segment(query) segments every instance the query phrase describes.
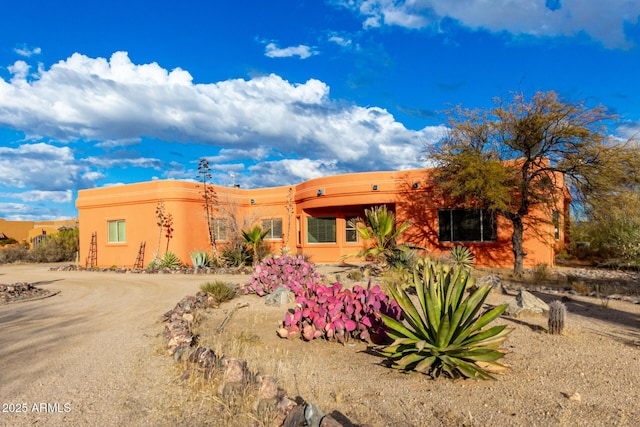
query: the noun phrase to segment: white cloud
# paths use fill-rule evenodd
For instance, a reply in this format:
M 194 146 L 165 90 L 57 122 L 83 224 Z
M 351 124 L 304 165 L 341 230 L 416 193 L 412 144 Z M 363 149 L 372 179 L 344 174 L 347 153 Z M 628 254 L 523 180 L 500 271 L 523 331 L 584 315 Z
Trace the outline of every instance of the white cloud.
M 265 56 L 272 58 L 278 58 L 298 56 L 302 59 L 305 59 L 317 54 L 318 54 L 317 49 L 304 45 L 293 46 L 284 48 L 279 48 L 275 43 L 271 42 L 266 45 L 265 50 Z
M 28 81 L 22 78 L 25 66 L 14 64 L 14 76 L 9 83 L 0 78 L 0 125 L 24 131 L 29 139 L 44 137 L 65 141 L 103 141 L 103 148 L 114 148 L 118 141 L 136 141 L 144 137 L 187 143 L 193 142 L 214 146 L 226 160 L 237 162 L 241 155 L 265 156 L 265 147 L 269 147 L 269 154 L 291 158 L 311 158 L 321 162 L 337 161 L 341 169 L 361 171 L 417 167 L 421 165 L 415 155 L 438 127 L 419 130 L 409 130 L 384 109 L 376 107 L 360 107 L 331 100 L 329 87 L 322 81 L 311 79 L 303 83 L 291 83 L 276 75 L 261 76 L 248 80 L 236 79 L 207 84 L 194 84 L 189 73 L 180 69 L 169 71 L 155 63 L 139 65 L 132 63 L 126 52 L 116 52 L 109 60 L 76 54 L 53 65 L 49 70 L 39 69 L 37 76 Z M 90 158 L 85 161 L 89 166 L 100 167 L 123 165 L 158 168 L 162 166 L 156 158 L 121 157 L 114 153 L 106 158 Z M 49 182 L 67 181 L 86 172 L 73 165 L 73 155 L 69 149 L 46 146 L 68 159 L 69 171 L 52 177 Z M 42 174 L 53 174 L 50 168 Z
M 16 199 L 28 202 L 44 201 L 54 203 L 68 203 L 72 201 L 73 194 L 71 190 L 55 191 L 47 191 L 34 190 L 18 193 L 0 193 L 0 198 L 5 198 Z
M 345 48 L 352 46 L 353 42 L 351 39 L 336 34 L 332 34 L 334 35 L 329 36 L 328 40 L 333 43 Z
M 336 160 L 315 160 L 306 158 L 304 159 L 286 159 L 275 161 L 262 162 L 249 168 L 251 174 L 247 179 L 249 182 L 248 186 L 253 187 L 276 186 L 295 184 L 311 179 L 325 176 L 338 174 L 342 172 L 339 168 Z
M 39 47 L 34 47 L 32 48 L 25 45 L 21 47 L 14 48 L 14 52 L 21 56 L 28 57 L 41 54 L 41 48 Z
M 73 154 L 72 150 L 68 147 L 58 147 L 43 143 L 23 144 L 16 148 L 0 147 L 0 182 L 4 187 L 23 188 L 33 188 L 42 191 L 65 191 L 69 189 L 90 186 L 94 183 L 89 180 L 85 179 L 86 167 L 79 165 Z
M 610 2 L 599 0 L 563 0 L 547 7 L 545 0 L 498 0 L 491 2 L 484 0 L 347 0 L 336 2 L 362 15 L 364 28 L 379 27 L 383 25 L 394 25 L 412 29 L 438 25 L 443 18 L 451 18 L 472 29 L 484 28 L 490 31 L 499 32 L 505 31 L 517 35 L 522 34 L 536 36 L 574 36 L 582 32 L 599 41 L 608 48 L 627 48 L 630 44 L 626 38 L 624 26 L 628 24 L 637 24 L 640 13 L 640 2 L 633 0 L 622 0 Z

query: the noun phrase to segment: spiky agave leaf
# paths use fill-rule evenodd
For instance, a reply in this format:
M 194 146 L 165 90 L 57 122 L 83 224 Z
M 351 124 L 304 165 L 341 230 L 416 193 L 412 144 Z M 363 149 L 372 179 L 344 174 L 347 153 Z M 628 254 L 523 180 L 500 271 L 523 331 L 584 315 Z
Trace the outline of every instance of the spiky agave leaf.
M 395 341 L 382 349 L 382 353 L 394 361 L 393 367 L 405 370 L 415 370 L 437 377 L 443 373 L 453 378 L 466 377 L 485 379 L 494 378 L 488 371 L 502 367 L 497 361 L 505 355 L 499 349 L 511 330 L 502 325 L 484 328 L 503 313 L 507 305 L 494 307 L 479 314 L 490 291 L 488 284 L 476 289 L 465 297 L 465 290 L 473 280 L 465 269 L 445 266 L 441 264 L 423 260 L 415 267 L 413 280 L 415 284 L 417 303 L 400 287 L 389 290 L 403 312 L 405 321 L 399 321 L 385 315 L 380 315 L 388 330 L 387 334 Z

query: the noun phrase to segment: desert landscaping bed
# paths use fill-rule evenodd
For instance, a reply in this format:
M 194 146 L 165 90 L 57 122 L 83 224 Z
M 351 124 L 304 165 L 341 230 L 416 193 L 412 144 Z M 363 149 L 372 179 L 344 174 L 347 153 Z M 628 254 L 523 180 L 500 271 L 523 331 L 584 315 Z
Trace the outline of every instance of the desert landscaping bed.
M 514 297 L 519 287 L 526 285 L 535 295 L 548 302 L 561 298 L 568 309 L 567 326 L 562 335 L 548 335 L 545 316 L 502 317 L 497 321 L 514 329 L 505 343 L 507 370 L 497 374 L 497 381 L 431 379 L 426 375 L 391 370 L 366 342 L 350 342 L 345 345 L 319 340 L 309 341 L 280 339 L 275 332 L 289 306 L 269 306 L 257 295 L 242 295 L 215 308 L 198 310 L 192 322 L 198 338 L 196 345 L 210 348 L 219 356 L 243 358 L 251 372 L 274 376 L 291 399 L 299 397 L 315 405 L 343 425 L 400 426 L 520 426 L 540 425 L 640 426 L 640 395 L 637 386 L 640 382 L 640 311 L 637 276 L 607 272 L 599 273 L 590 278 L 571 271 L 571 279 L 547 279 L 544 286 L 510 280 L 508 273 L 501 272 L 509 295 L 493 292 L 486 303 L 498 304 Z M 234 396 L 219 394 L 220 380 L 204 377 L 196 365 L 185 361 L 175 362 L 167 356 L 167 340 L 160 333 L 165 324 L 153 323 L 153 312 L 146 310 L 149 326 L 127 325 L 127 344 L 108 337 L 112 328 L 101 328 L 100 338 L 72 359 L 74 365 L 56 364 L 65 374 L 65 384 L 74 383 L 77 390 L 71 392 L 72 412 L 54 417 L 44 414 L 0 419 L 15 425 L 66 425 L 74 420 L 78 424 L 132 421 L 139 425 L 196 425 L 229 426 L 268 425 L 268 417 L 259 417 L 252 409 L 253 399 L 243 405 Z M 123 299 L 116 307 L 104 297 L 110 292 L 118 297 L 120 286 L 145 281 L 130 290 L 147 289 L 145 301 L 156 293 L 155 282 L 171 283 L 176 296 L 195 291 L 199 277 L 100 273 L 51 272 L 64 290 L 57 297 L 23 305 L 34 308 L 63 302 L 69 291 L 61 277 L 74 277 L 73 282 L 89 280 L 112 282 L 98 294 L 103 300 L 92 302 L 91 317 L 100 316 L 102 325 L 111 311 L 118 310 L 118 319 L 134 318 Z M 103 378 L 100 369 L 123 365 L 135 347 L 141 357 L 130 359 L 131 372 L 110 371 L 108 378 L 118 378 L 117 387 L 102 390 L 103 384 L 73 374 L 87 371 L 82 364 L 93 363 L 92 377 Z M 327 279 L 347 277 L 343 266 L 317 266 Z M 202 281 L 220 279 L 241 285 L 247 282 L 248 275 L 222 276 L 202 276 Z M 47 386 L 32 378 L 30 395 L 43 400 Z M 52 398 L 62 399 L 69 393 L 59 386 L 53 387 Z M 74 293 L 82 300 L 91 287 L 82 286 Z M 218 326 L 228 318 L 223 330 L 217 333 Z M 117 320 L 122 334 L 125 330 L 123 321 Z M 344 279 L 346 287 L 357 284 Z M 570 282 L 584 293 L 567 286 Z M 13 313 L 22 303 L 10 307 Z M 592 297 L 595 288 L 602 291 Z M 129 349 L 129 342 L 138 343 Z
M 296 397 L 316 405 L 343 425 L 399 426 L 572 425 L 640 425 L 640 394 L 635 386 L 640 380 L 640 307 L 634 287 L 634 278 L 607 272 L 608 278 L 572 274 L 572 281 L 588 288 L 589 280 L 598 280 L 600 290 L 607 282 L 615 290 L 623 289 L 636 296 L 613 294 L 609 297 L 581 295 L 551 279 L 550 286 L 534 286 L 535 295 L 547 302 L 562 300 L 568 309 L 567 327 L 561 336 L 547 334 L 547 316 L 531 315 L 516 318 L 502 317 L 496 323 L 503 323 L 514 329 L 505 343 L 507 354 L 503 362 L 510 367 L 497 375 L 497 381 L 432 379 L 419 373 L 405 373 L 389 368 L 385 360 L 376 353 L 374 347 L 364 342 L 350 342 L 345 345 L 321 340 L 280 339 L 275 333 L 286 311 L 296 305 L 272 306 L 256 295 L 243 295 L 214 309 L 200 312 L 194 326 L 198 346 L 211 349 L 216 356 L 244 360 L 253 374 L 264 374 L 278 379 L 278 384 L 292 399 Z M 258 425 L 266 421 L 251 411 L 251 405 L 235 406 L 220 393 L 221 377 L 206 379 L 183 374 L 194 369 L 187 364 L 178 364 L 184 387 L 195 387 L 211 397 L 210 416 L 226 414 L 223 425 Z M 491 294 L 486 304 L 497 305 L 512 299 L 523 283 L 506 281 L 504 287 L 510 295 L 497 292 Z M 319 269 L 328 277 L 345 272 L 342 268 L 326 266 Z M 226 321 L 224 329 L 218 332 L 220 324 Z

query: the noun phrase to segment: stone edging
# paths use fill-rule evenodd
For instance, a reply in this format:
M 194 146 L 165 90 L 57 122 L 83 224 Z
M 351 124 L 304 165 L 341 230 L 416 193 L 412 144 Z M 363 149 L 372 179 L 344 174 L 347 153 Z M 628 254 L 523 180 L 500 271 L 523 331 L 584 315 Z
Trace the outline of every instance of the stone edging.
M 186 296 L 171 310 L 163 315 L 161 319 L 165 324 L 164 334 L 168 340 L 167 349 L 176 362 L 187 361 L 194 364 L 206 379 L 211 379 L 216 372 L 222 372 L 222 381 L 216 393 L 224 398 L 231 396 L 235 392 L 252 388 L 257 391 L 257 396 L 252 405 L 252 410 L 259 414 L 265 411 L 275 411 L 276 415 L 274 426 L 291 427 L 305 426 L 316 427 L 345 427 L 330 415 L 325 415 L 317 405 L 308 403 L 298 396 L 295 400 L 290 399 L 285 391 L 278 387 L 276 378 L 271 376 L 251 373 L 245 360 L 217 356 L 212 349 L 195 345 L 195 338 L 191 329 L 195 313 L 199 310 L 218 306 L 214 299 L 203 292 L 199 292 L 194 296 Z M 360 427 L 371 427 L 363 425 Z

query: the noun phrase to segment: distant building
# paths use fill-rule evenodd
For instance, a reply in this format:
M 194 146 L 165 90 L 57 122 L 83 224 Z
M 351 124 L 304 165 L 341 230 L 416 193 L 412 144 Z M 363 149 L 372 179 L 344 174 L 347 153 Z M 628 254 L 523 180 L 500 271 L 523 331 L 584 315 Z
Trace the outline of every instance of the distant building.
M 61 229 L 68 228 L 74 228 L 78 227 L 78 219 L 43 221 L 8 221 L 0 218 L 0 235 L 3 235 L 7 238 L 11 238 L 21 243 L 25 242 L 31 244 L 40 241 L 44 235 L 52 235 L 58 233 Z
M 474 252 L 476 265 L 502 267 L 513 266 L 510 222 L 483 209 L 461 209 L 433 199 L 432 192 L 426 184 L 428 168 L 408 171 L 355 173 L 314 179 L 292 186 L 250 189 L 215 186 L 217 211 L 212 222 L 219 250 L 230 241 L 232 230 L 245 229 L 257 224 L 270 231 L 266 239 L 273 253 L 306 254 L 314 263 L 336 262 L 341 256 L 354 253 L 367 245 L 350 225 L 349 219 L 363 216 L 364 209 L 383 204 L 396 214 L 398 223 L 409 220 L 414 224 L 401 236 L 401 240 L 426 248 L 429 253 L 437 254 L 446 253 L 455 245 L 465 245 Z M 79 212 L 81 261 L 88 254 L 94 233 L 97 266 L 132 266 L 137 259 L 141 243 L 146 242 L 144 266 L 148 264 L 157 250 L 160 233 L 155 213 L 158 202 L 163 202 L 167 214 L 172 214 L 174 232 L 168 248 L 185 262 L 189 262 L 189 252 L 209 248 L 208 230 L 202 195 L 202 185 L 196 182 L 159 180 L 149 182 L 84 190 L 80 190 L 76 204 Z M 530 267 L 542 263 L 553 265 L 555 252 L 564 243 L 564 205 L 556 212 L 537 212 L 540 221 L 525 230 L 524 245 L 526 253 L 525 266 Z M 167 242 L 162 231 L 160 255 L 164 253 Z

